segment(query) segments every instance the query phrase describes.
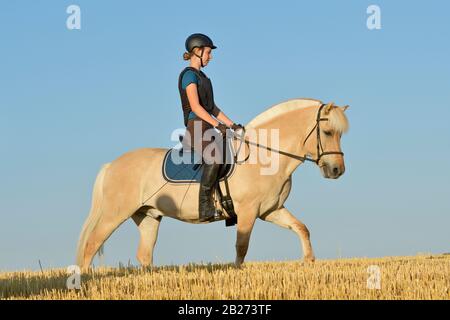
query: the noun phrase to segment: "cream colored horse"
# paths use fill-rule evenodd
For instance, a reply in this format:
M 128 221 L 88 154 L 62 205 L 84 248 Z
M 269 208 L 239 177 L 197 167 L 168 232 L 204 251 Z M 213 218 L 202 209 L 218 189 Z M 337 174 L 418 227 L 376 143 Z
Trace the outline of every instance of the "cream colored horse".
M 252 229 L 257 218 L 294 231 L 300 238 L 305 261 L 314 261 L 314 256 L 307 227 L 294 216 L 284 205 L 291 188 L 291 176 L 294 171 L 303 161 L 296 156 L 308 155 L 316 159 L 320 158 L 317 162 L 324 178 L 338 178 L 345 170 L 343 156 L 340 152 L 340 135 L 348 129 L 348 122 L 344 112 L 347 107 L 339 107 L 332 104 L 323 105 L 321 101 L 310 99 L 293 99 L 274 106 L 263 112 L 246 125 L 246 129 L 279 129 L 279 144 L 276 150 L 264 150 L 268 153 L 278 153 L 278 169 L 276 174 L 266 175 L 259 174 L 262 164 L 245 162 L 237 164 L 228 181 L 236 214 L 238 215 L 235 264 L 239 266 L 244 262 Z M 83 227 L 79 240 L 77 254 L 77 264 L 84 270 L 90 265 L 94 256 L 101 246 L 122 223 L 131 217 L 137 225 L 141 237 L 136 259 L 144 266 L 151 265 L 153 260 L 153 251 L 162 217 L 169 217 L 192 223 L 198 223 L 198 201 L 199 183 L 187 184 L 166 183 L 162 173 L 162 163 L 167 150 L 163 148 L 143 148 L 126 153 L 113 161 L 102 166 L 95 182 L 91 210 Z M 256 150 L 245 144 L 239 151 L 238 160 L 243 159 Z M 319 109 L 321 109 L 321 116 L 319 135 L 316 134 Z M 239 149 L 240 141 L 234 140 L 235 151 Z M 267 147 L 271 145 L 269 136 Z M 279 150 L 285 153 L 280 155 Z

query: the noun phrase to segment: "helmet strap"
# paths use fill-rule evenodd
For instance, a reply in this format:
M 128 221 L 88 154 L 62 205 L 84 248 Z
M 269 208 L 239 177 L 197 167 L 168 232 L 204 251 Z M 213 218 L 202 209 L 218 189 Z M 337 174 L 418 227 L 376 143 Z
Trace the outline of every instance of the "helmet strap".
M 202 58 L 204 53 L 204 47 L 202 47 L 201 50 L 201 56 L 198 55 L 194 52 L 193 52 L 195 56 L 198 56 L 196 57 L 200 58 L 201 66 L 204 67 L 203 60 Z

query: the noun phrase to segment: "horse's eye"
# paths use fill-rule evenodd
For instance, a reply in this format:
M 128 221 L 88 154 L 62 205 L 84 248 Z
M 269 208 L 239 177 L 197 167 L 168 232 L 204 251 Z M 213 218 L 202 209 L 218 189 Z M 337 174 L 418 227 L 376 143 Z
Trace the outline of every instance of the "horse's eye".
M 332 132 L 330 131 L 324 131 L 324 134 L 328 136 L 332 136 Z

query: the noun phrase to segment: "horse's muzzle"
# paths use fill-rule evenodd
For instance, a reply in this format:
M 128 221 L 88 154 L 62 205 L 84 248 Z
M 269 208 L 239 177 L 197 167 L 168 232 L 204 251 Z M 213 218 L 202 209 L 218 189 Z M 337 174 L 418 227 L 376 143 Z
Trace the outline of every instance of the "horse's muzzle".
M 345 165 L 327 164 L 326 163 L 321 166 L 320 167 L 322 174 L 325 178 L 334 179 L 336 179 L 340 177 L 345 171 Z

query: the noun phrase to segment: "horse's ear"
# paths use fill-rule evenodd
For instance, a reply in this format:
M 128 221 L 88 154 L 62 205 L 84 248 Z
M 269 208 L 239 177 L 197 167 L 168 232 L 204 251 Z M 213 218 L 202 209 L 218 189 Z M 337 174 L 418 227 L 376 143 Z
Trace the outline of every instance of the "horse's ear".
M 344 111 L 350 107 L 349 105 L 348 105 L 346 105 L 341 108 L 343 112 L 346 112 Z
M 332 102 L 328 103 L 325 107 L 325 111 L 324 109 L 325 114 L 329 114 L 329 113 L 332 109 L 334 106 L 334 102 Z

